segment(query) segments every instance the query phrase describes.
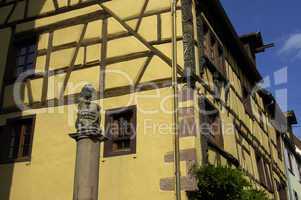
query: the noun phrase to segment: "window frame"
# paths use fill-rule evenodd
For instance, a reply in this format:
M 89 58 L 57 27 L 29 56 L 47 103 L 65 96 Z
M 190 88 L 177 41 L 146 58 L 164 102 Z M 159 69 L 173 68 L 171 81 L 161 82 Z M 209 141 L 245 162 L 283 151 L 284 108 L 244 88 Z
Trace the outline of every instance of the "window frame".
M 253 109 L 252 104 L 252 98 L 251 94 L 248 89 L 243 83 L 241 87 L 242 92 L 242 96 L 243 104 L 245 111 L 245 113 L 249 115 L 250 117 L 254 117 Z
M 223 132 L 222 121 L 219 110 L 207 99 L 205 97 L 201 97 L 200 100 L 200 112 L 201 116 L 200 119 L 200 123 L 202 134 L 206 135 L 213 143 L 222 149 L 224 149 L 224 141 Z M 215 125 L 215 123 L 218 123 L 219 135 L 213 134 L 209 131 L 212 130 L 212 125 Z M 214 114 L 215 119 L 214 121 L 210 123 L 208 119 L 208 118 L 213 116 Z M 207 127 L 207 125 L 205 126 L 210 129 L 209 130 L 205 128 L 204 130 L 204 127 L 203 123 L 207 123 L 210 124 L 210 127 Z M 203 112 L 205 111 L 213 111 L 217 112 L 213 114 L 208 114 Z
M 280 132 L 276 130 L 276 139 L 277 149 L 278 159 L 282 161 L 283 160 L 282 149 L 281 134 Z
M 256 152 L 255 156 L 258 173 L 259 178 L 259 182 L 266 188 L 271 192 L 275 191 L 274 190 L 273 186 L 271 170 L 269 166 L 269 164 L 262 155 L 258 152 Z
M 38 54 L 38 46 L 39 38 L 37 33 L 35 32 L 31 32 L 27 34 L 19 36 L 20 35 L 11 36 L 13 37 L 11 42 L 7 60 L 6 77 L 5 81 L 7 85 L 12 83 L 17 79 L 20 74 L 16 72 L 18 67 L 17 58 L 19 57 L 18 53 L 18 49 L 20 49 L 20 46 L 26 46 L 26 53 L 29 46 L 35 45 L 34 46 L 34 52 L 33 50 L 34 58 L 32 64 L 32 69 L 34 70 L 36 69 L 36 65 Z M 25 52 L 24 57 L 25 55 L 25 61 L 23 62 L 26 62 L 28 56 Z M 24 63 L 24 66 L 26 66 L 26 63 Z M 23 72 L 27 70 L 28 69 L 24 70 L 23 71 Z
M 18 139 L 18 144 L 16 151 L 17 151 L 16 156 L 13 157 L 15 158 L 9 158 L 8 154 L 5 159 L 0 157 L 0 164 L 14 163 L 17 162 L 26 162 L 31 161 L 32 155 L 33 143 L 35 128 L 36 116 L 34 115 L 29 115 L 27 116 L 17 117 L 15 118 L 7 119 L 7 124 L 1 127 L 1 129 L 6 129 L 10 131 L 9 133 L 10 135 L 6 137 L 11 137 L 12 131 L 9 126 L 15 126 L 16 123 L 20 124 L 22 129 L 23 129 L 26 123 L 21 123 L 21 121 L 31 120 L 30 127 L 31 127 L 29 139 L 29 144 L 28 155 L 22 155 L 21 157 L 21 153 L 24 153 L 24 149 L 23 149 L 19 146 L 23 145 L 24 147 L 25 139 L 25 132 L 19 132 L 20 135 L 16 137 L 20 139 Z M 7 146 L 2 148 L 6 149 L 7 147 L 7 150 L 11 148 Z
M 215 31 L 209 21 L 203 13 L 202 12 L 203 30 L 207 30 L 206 33 L 204 31 L 204 38 L 203 42 L 205 58 L 206 56 L 210 61 L 213 65 L 214 64 L 218 71 L 223 74 L 226 78 L 227 73 L 226 70 L 225 48 L 223 44 Z M 212 39 L 214 39 L 214 44 L 212 44 Z
M 123 107 L 107 110 L 105 116 L 105 134 L 109 139 L 104 142 L 104 150 L 103 157 L 110 157 L 127 155 L 134 154 L 136 153 L 137 133 L 137 109 L 136 105 L 132 105 L 134 106 Z M 119 151 L 113 151 L 112 146 L 114 141 L 111 137 L 109 133 L 109 126 L 110 120 L 109 120 L 112 115 L 117 115 L 130 111 L 131 111 L 133 115 L 131 120 L 134 125 L 133 134 L 131 134 L 130 139 L 130 146 L 129 150 Z

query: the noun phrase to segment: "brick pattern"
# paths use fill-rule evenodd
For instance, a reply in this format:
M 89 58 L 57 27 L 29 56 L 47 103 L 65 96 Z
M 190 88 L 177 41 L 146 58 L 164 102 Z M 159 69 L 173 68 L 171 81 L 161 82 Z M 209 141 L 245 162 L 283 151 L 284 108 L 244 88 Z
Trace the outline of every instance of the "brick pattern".
M 196 126 L 194 114 L 194 107 L 185 107 L 183 108 L 179 108 L 179 131 L 180 137 L 183 137 L 196 136 L 196 130 L 197 132 Z
M 197 188 L 197 184 L 196 179 L 192 176 L 191 171 L 192 166 L 193 166 L 196 161 L 196 149 L 193 148 L 191 149 L 180 150 L 180 161 L 182 161 L 186 162 L 186 167 L 187 171 L 186 172 L 186 176 L 182 176 L 181 179 L 181 190 L 186 191 L 195 191 Z M 175 189 L 175 177 L 169 177 L 165 178 L 160 179 L 160 189 L 164 191 L 174 191 Z M 164 157 L 164 162 L 169 163 L 173 163 L 174 161 L 174 152 L 168 152 Z

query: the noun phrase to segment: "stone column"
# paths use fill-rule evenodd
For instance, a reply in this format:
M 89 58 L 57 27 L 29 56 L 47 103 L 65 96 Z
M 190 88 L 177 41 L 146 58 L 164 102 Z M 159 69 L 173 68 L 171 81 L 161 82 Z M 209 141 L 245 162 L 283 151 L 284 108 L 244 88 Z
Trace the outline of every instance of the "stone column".
M 74 183 L 73 200 L 98 200 L 99 167 L 100 151 L 100 143 L 104 141 L 104 137 L 101 133 L 101 129 L 99 128 L 100 120 L 99 114 L 100 108 L 97 104 L 91 102 L 94 90 L 92 86 L 86 85 L 82 90 L 79 101 L 78 110 L 77 120 L 76 125 L 77 132 L 70 134 L 71 138 L 75 139 L 77 146 L 76 155 L 75 172 Z

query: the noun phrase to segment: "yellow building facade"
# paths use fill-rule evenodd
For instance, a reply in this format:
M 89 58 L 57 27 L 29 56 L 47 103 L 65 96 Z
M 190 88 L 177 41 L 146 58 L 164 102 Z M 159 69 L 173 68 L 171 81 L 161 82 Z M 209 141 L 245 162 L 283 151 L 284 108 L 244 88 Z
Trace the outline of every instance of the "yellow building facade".
M 105 133 L 117 123 L 117 137 L 122 131 L 122 122 L 130 122 L 134 127 L 135 132 L 110 141 L 101 145 L 99 189 L 99 199 L 107 200 L 134 199 L 175 199 L 175 161 L 174 157 L 175 145 L 172 78 L 172 38 L 176 38 L 177 50 L 177 65 L 179 88 L 179 114 L 181 197 L 187 199 L 186 192 L 196 190 L 195 180 L 190 173 L 192 164 L 224 164 L 241 168 L 255 187 L 265 190 L 272 199 L 286 199 L 286 181 L 281 134 L 272 111 L 267 106 L 271 97 L 261 90 L 253 90 L 261 78 L 256 68 L 254 48 L 263 47 L 261 35 L 255 34 L 239 38 L 218 1 L 214 0 L 209 1 L 179 0 L 177 6 L 177 35 L 172 35 L 172 15 L 169 1 L 149 0 L 43 0 L 39 1 L 27 0 L 2 0 L 0 4 L 0 90 L 1 98 L 0 129 L 1 133 L 0 178 L 0 200 L 72 199 L 76 145 L 68 134 L 74 132 L 79 91 L 86 84 L 91 84 L 96 88 L 97 94 L 94 101 L 101 106 L 101 126 Z

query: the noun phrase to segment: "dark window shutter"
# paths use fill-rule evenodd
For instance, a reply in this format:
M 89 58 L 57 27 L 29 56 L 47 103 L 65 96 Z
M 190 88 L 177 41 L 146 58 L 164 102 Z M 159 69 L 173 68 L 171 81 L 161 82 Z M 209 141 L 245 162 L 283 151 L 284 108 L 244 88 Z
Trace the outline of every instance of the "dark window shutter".
M 108 138 L 109 139 L 104 142 L 104 157 L 110 156 L 112 151 L 113 145 L 113 140 L 112 142 L 113 137 L 113 133 L 111 132 L 115 132 L 111 130 L 112 124 L 114 120 L 110 113 L 108 112 L 106 113 L 105 126 L 105 134 Z
M 130 137 L 130 145 L 131 153 L 136 153 L 136 143 L 137 131 L 136 129 L 137 125 L 137 121 L 136 116 L 137 118 L 137 112 L 136 107 L 131 111 L 133 112 L 132 115 L 130 122 L 131 122 L 130 126 L 131 130 L 131 134 L 132 134 Z

